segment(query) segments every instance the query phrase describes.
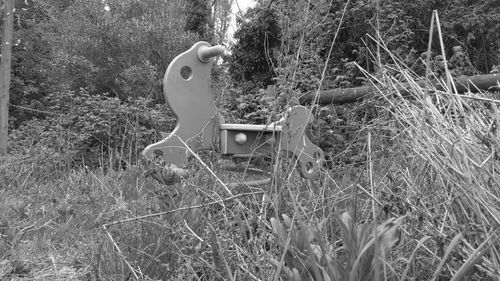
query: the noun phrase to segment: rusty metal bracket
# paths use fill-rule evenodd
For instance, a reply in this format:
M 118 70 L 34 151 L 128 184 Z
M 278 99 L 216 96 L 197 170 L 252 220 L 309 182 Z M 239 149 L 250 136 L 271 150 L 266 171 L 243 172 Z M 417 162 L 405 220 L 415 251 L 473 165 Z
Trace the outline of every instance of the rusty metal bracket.
M 311 116 L 310 112 L 306 107 L 298 106 L 291 108 L 284 119 L 269 125 L 225 124 L 222 117 L 218 113 L 210 89 L 210 76 L 214 58 L 224 53 L 224 46 L 212 46 L 205 42 L 198 42 L 185 52 L 179 55 L 172 61 L 167 70 L 163 80 L 165 99 L 177 117 L 177 125 L 167 138 L 145 148 L 143 154 L 146 159 L 151 159 L 156 151 L 161 151 L 166 162 L 171 163 L 178 167 L 184 167 L 187 163 L 190 151 L 194 152 L 217 147 L 223 155 L 249 155 L 256 151 L 268 153 L 277 148 L 290 152 L 296 157 L 300 174 L 305 178 L 310 178 L 318 173 L 321 163 L 324 159 L 323 151 L 312 143 L 304 133 Z

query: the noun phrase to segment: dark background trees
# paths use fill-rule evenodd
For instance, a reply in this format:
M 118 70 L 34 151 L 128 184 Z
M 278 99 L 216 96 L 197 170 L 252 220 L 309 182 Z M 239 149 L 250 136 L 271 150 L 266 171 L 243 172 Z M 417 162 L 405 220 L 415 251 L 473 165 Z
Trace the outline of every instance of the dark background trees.
M 45 103 L 47 94 L 66 90 L 77 91 L 83 88 L 93 94 L 117 97 L 124 101 L 141 97 L 152 99 L 158 102 L 163 99 L 159 82 L 170 61 L 177 55 L 199 39 L 200 35 L 190 31 L 184 32 L 185 4 L 181 1 L 76 1 L 24 1 L 19 3 L 16 30 L 17 43 L 14 49 L 13 78 L 13 105 L 31 105 L 35 102 Z M 14 112 L 15 127 L 29 116 L 20 116 L 29 113 Z
M 279 1 L 261 0 L 257 6 L 238 19 L 238 29 L 234 35 L 234 44 L 231 48 L 231 55 L 226 58 L 229 76 L 237 84 L 249 82 L 260 88 L 274 84 L 279 76 L 301 91 L 313 90 L 321 70 L 328 57 L 327 76 L 323 84 L 326 88 L 357 86 L 363 82 L 350 67 L 350 62 L 355 62 L 370 71 L 374 71 L 372 53 L 376 48 L 373 39 L 379 36 L 391 50 L 410 65 L 416 63 L 427 47 L 431 11 L 437 9 L 440 15 L 448 59 L 453 55 L 453 47 L 460 46 L 478 73 L 486 73 L 499 63 L 500 35 L 500 8 L 497 1 L 461 0 L 434 1 L 420 0 L 410 2 L 394 0 L 388 1 L 358 0 L 349 2 L 344 22 L 339 23 L 345 1 Z M 216 2 L 204 0 L 176 1 L 138 1 L 134 0 L 82 1 L 17 1 L 16 19 L 16 43 L 14 47 L 12 98 L 12 105 L 41 109 L 49 93 L 68 90 L 77 91 L 83 88 L 93 94 L 117 97 L 122 101 L 142 97 L 161 102 L 163 98 L 159 82 L 170 61 L 197 40 L 212 40 L 215 19 L 211 13 Z M 14 127 L 39 113 L 23 111 L 14 106 L 12 117 Z M 341 25 L 332 53 L 328 58 L 330 46 L 340 23 Z M 290 80 L 289 71 L 296 73 Z M 434 49 L 438 49 L 436 39 Z
M 260 0 L 256 7 L 238 18 L 234 42 L 218 74 L 218 79 L 224 79 L 230 93 L 224 102 L 229 111 L 237 115 L 237 120 L 244 122 L 265 122 L 273 107 L 279 108 L 279 102 L 297 99 L 301 94 L 321 88 L 351 87 L 362 85 L 365 79 L 355 64 L 375 74 L 377 60 L 388 61 L 389 57 L 383 55 L 375 57 L 377 37 L 391 50 L 418 73 L 421 54 L 426 51 L 432 10 L 439 10 L 448 59 L 452 57 L 456 46 L 468 59 L 474 73 L 486 73 L 500 63 L 500 6 L 497 1 L 463 0 L 433 1 L 429 0 L 403 1 L 396 0 L 382 1 L 369 0 L 343 1 L 314 0 L 308 1 Z M 16 2 L 15 41 L 13 52 L 11 98 L 11 129 L 24 130 L 30 126 L 30 122 L 51 123 L 55 113 L 70 119 L 67 114 L 77 114 L 68 107 L 77 105 L 62 102 L 62 97 L 81 96 L 88 100 L 77 106 L 95 106 L 117 99 L 124 112 L 128 105 L 135 108 L 152 107 L 164 103 L 160 80 L 171 60 L 198 40 L 206 40 L 213 44 L 224 42 L 228 24 L 227 12 L 230 2 L 201 0 L 156 0 L 148 1 L 126 0 L 111 0 L 31 1 Z M 346 2 L 348 5 L 344 20 L 340 21 Z M 145 128 L 152 129 L 151 121 L 143 121 Z M 103 142 L 100 138 L 97 142 L 88 140 L 89 146 Z M 335 35 L 337 39 L 331 53 L 330 48 Z M 326 69 L 325 77 L 321 81 L 322 69 Z M 438 43 L 435 39 L 433 49 L 438 50 Z M 95 108 L 98 116 L 105 113 Z M 31 134 L 25 132 L 16 136 L 27 136 Z M 78 128 L 69 123 L 68 128 Z
M 271 8 L 258 7 L 250 10 L 245 16 L 245 19 L 239 18 L 237 22 L 239 28 L 234 35 L 236 42 L 232 49 L 232 55 L 228 58 L 230 76 L 236 82 L 244 82 L 251 81 L 257 84 L 258 83 L 260 87 L 264 87 L 272 83 L 272 78 L 277 75 L 275 73 L 276 56 L 275 51 L 280 45 L 280 40 L 281 32 L 276 11 Z
M 161 81 L 170 60 L 199 40 L 201 35 L 196 32 L 184 31 L 187 7 L 184 1 L 160 0 L 150 1 L 122 0 L 101 0 L 43 1 L 19 1 L 17 8 L 13 57 L 13 69 L 11 93 L 11 150 L 20 151 L 30 147 L 34 150 L 48 150 L 50 156 L 59 156 L 55 162 L 65 163 L 66 159 L 72 164 L 85 163 L 91 166 L 96 166 L 121 151 L 133 156 L 126 161 L 133 162 L 143 147 L 161 136 L 159 132 L 169 130 L 165 120 L 172 117 L 165 108 L 156 106 L 164 104 Z
M 293 84 L 292 88 L 298 88 L 302 91 L 312 90 L 319 86 L 317 81 L 322 69 L 328 58 L 327 74 L 322 85 L 327 88 L 359 86 L 364 81 L 360 75 L 349 66 L 354 62 L 371 72 L 375 71 L 374 66 L 377 38 L 383 41 L 388 48 L 410 66 L 418 64 L 421 55 L 427 48 L 432 11 L 437 10 L 440 16 L 443 33 L 443 37 L 448 59 L 454 55 L 453 47 L 459 46 L 469 59 L 476 73 L 487 73 L 496 65 L 500 64 L 500 6 L 497 1 L 461 0 L 433 1 L 429 0 L 405 1 L 394 0 L 388 1 L 359 0 L 355 1 L 287 1 L 263 0 L 240 21 L 240 29 L 236 35 L 237 42 L 233 49 L 233 65 L 238 65 L 238 71 L 231 72 L 240 78 L 242 73 L 256 73 L 254 63 L 258 62 L 261 66 L 273 65 L 274 69 L 269 73 L 285 77 L 285 81 Z M 279 31 L 273 33 L 261 18 L 266 13 L 275 15 L 274 20 L 278 23 Z M 439 41 L 434 39 L 432 47 L 439 54 Z M 340 20 L 344 5 L 348 5 L 342 24 Z M 328 55 L 334 36 L 337 37 L 332 53 Z M 263 56 L 267 58 L 266 63 L 259 63 Z M 265 34 L 269 37 L 258 38 L 257 34 Z M 382 55 L 381 60 L 386 61 L 391 58 Z M 272 44 L 268 44 L 270 38 L 275 38 Z M 247 63 L 241 63 L 242 58 L 246 58 Z M 253 38 L 252 45 L 247 38 Z M 254 81 L 262 81 L 258 76 Z M 292 80 L 289 72 L 294 73 Z M 341 23 L 338 34 L 335 33 Z M 256 56 L 253 60 L 247 57 Z M 277 62 L 272 61 L 277 58 Z

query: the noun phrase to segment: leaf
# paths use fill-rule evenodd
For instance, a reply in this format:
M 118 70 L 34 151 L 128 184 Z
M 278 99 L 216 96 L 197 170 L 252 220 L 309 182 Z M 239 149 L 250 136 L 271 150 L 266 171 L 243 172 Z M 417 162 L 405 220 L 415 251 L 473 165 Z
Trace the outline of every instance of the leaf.
M 322 276 L 324 281 L 331 281 L 331 277 L 330 279 L 328 272 L 325 269 L 324 267 L 320 266 Z
M 287 236 L 283 226 L 280 221 L 275 219 L 276 218 L 272 218 L 270 219 L 273 232 L 278 238 L 280 241 L 278 242 L 282 243 L 285 241 L 286 237 Z
M 441 260 L 441 261 L 433 274 L 431 279 L 429 280 L 432 281 L 436 280 L 441 272 L 441 270 L 445 263 L 448 257 L 454 248 L 459 244 L 463 237 L 461 233 L 459 233 L 453 238 L 446 250 L 444 255 Z
M 368 241 L 369 241 L 370 235 L 371 224 L 367 223 L 365 223 L 358 227 L 357 238 L 358 238 L 357 243 L 358 241 L 358 247 L 357 251 L 361 251 L 361 250 Z M 360 254 L 359 252 L 358 255 Z
M 248 103 L 244 102 L 241 103 L 237 105 L 238 109 L 242 110 L 246 109 L 249 105 Z
M 401 217 L 396 219 L 392 218 L 389 219 L 377 227 L 377 237 L 379 240 L 379 244 L 382 250 L 390 249 L 399 239 L 400 232 L 399 231 L 400 225 L 403 217 Z
M 313 251 L 310 243 L 313 241 L 314 237 L 313 233 L 304 225 L 301 225 L 300 229 L 298 229 L 298 234 L 296 230 L 295 237 L 295 246 L 300 250 L 311 250 L 312 253 Z
M 417 251 L 420 247 L 424 245 L 424 242 L 432 238 L 430 236 L 426 236 L 424 237 L 418 241 L 418 243 L 414 250 L 413 250 L 411 255 L 407 263 L 407 265 L 404 271 L 400 280 L 402 281 L 407 280 L 406 277 L 407 274 L 412 264 L 413 257 L 414 257 Z
M 492 240 L 492 236 L 489 236 L 484 242 L 479 245 L 459 269 L 454 275 L 450 281 L 457 281 L 462 280 L 469 270 L 474 267 L 488 250 L 493 246 L 496 241 L 489 242 Z M 494 240 L 498 240 L 498 236 L 497 238 Z
M 286 227 L 289 228 L 291 227 L 293 222 L 292 221 L 288 215 L 284 214 L 282 216 Z
M 340 224 L 341 230 L 341 235 L 342 241 L 344 246 L 343 246 L 347 256 L 347 263 L 348 261 L 347 269 L 355 262 L 357 255 L 357 235 L 349 230 L 353 227 L 351 226 L 352 220 L 348 212 L 346 212 L 342 215 Z
M 352 218 L 349 212 L 344 212 L 341 217 L 341 220 L 343 224 L 344 224 L 347 229 L 347 230 L 351 231 L 353 223 Z

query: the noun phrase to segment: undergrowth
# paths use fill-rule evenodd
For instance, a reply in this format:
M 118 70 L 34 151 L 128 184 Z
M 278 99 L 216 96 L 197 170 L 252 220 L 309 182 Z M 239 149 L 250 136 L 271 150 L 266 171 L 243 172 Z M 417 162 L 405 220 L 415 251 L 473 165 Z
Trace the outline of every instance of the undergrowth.
M 120 279 L 165 280 L 496 280 L 499 276 L 499 196 L 497 124 L 500 120 L 500 113 L 491 94 L 469 95 L 453 95 L 443 91 L 431 90 L 428 97 L 410 73 L 401 68 L 401 73 L 411 85 L 410 96 L 402 96 L 395 90 L 400 82 L 389 77 L 376 77 L 375 83 L 385 80 L 384 88 L 375 97 L 358 104 L 353 108 L 376 107 L 371 120 L 363 119 L 351 143 L 342 150 L 329 151 L 332 160 L 316 179 L 304 180 L 286 162 L 294 159 L 284 158 L 281 167 L 274 168 L 273 183 L 264 186 L 249 187 L 242 184 L 223 186 L 239 177 L 219 168 L 225 160 L 209 154 L 204 159 L 206 166 L 193 159 L 190 165 L 193 172 L 189 178 L 170 186 L 163 185 L 148 176 L 139 164 L 128 169 L 93 169 L 83 166 L 77 169 L 37 164 L 21 154 L 2 159 L 1 169 L 0 238 L 0 277 L 7 280 L 116 280 Z M 38 172 L 51 167 L 61 176 L 39 182 Z M 352 147 L 357 148 L 358 161 L 340 162 Z

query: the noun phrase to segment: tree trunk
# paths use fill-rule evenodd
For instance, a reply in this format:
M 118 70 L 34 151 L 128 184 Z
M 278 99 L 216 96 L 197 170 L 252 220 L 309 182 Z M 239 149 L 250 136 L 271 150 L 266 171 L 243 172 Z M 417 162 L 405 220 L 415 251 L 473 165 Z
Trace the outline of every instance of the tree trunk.
M 9 100 L 10 78 L 12 44 L 13 24 L 14 0 L 4 0 L 3 22 L 2 45 L 1 51 L 0 74 L 0 155 L 4 156 L 7 154 L 8 132 L 8 120 Z

